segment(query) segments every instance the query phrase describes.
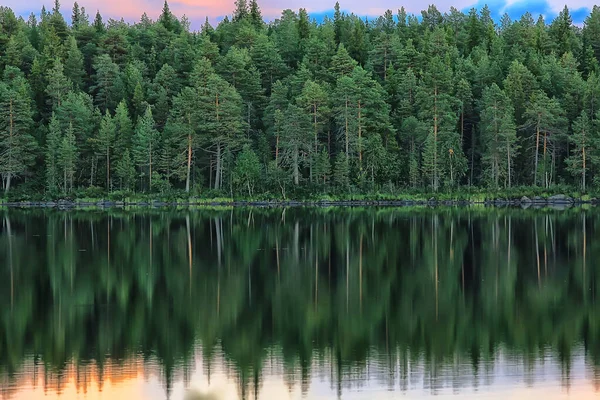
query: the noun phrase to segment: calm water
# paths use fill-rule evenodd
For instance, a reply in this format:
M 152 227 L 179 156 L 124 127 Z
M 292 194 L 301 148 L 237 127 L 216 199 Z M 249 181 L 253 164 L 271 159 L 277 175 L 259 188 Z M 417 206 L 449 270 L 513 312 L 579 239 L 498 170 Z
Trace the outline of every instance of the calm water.
M 419 399 L 432 398 L 531 399 L 588 399 L 600 397 L 600 310 L 597 295 L 600 278 L 600 210 L 542 211 L 466 209 L 370 209 L 323 209 L 179 211 L 0 211 L 0 399 L 9 399 L 263 399 Z

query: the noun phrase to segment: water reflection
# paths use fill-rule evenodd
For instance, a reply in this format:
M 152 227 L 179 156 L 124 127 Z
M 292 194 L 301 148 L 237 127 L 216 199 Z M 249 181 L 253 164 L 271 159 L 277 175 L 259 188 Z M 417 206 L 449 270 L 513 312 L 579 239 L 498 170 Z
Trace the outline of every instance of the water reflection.
M 2 398 L 40 398 L 46 395 L 76 398 L 184 399 L 186 387 L 216 399 L 343 398 L 396 398 L 398 390 L 412 398 L 458 396 L 529 398 L 534 393 L 551 398 L 596 396 L 600 387 L 600 318 L 596 301 L 600 248 L 595 238 L 600 216 L 595 210 L 361 209 L 238 210 L 74 212 L 11 210 L 0 213 L 0 383 Z

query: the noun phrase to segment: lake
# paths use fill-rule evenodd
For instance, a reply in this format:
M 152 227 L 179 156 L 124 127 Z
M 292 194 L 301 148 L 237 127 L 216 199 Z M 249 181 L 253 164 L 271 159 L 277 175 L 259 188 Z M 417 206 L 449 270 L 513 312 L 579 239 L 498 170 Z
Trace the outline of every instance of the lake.
M 531 399 L 590 399 L 600 397 L 600 311 L 597 293 L 600 282 L 600 212 L 595 209 L 535 210 L 470 208 L 331 208 L 159 210 L 0 210 L 0 399 L 224 399 Z

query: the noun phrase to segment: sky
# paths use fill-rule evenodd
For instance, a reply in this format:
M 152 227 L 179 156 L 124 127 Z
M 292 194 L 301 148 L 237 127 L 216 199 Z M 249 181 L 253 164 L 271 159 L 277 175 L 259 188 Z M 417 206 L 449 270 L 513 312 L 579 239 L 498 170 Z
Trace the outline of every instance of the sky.
M 514 19 L 518 18 L 526 11 L 531 12 L 536 20 L 541 13 L 549 23 L 563 8 L 566 0 L 430 0 L 425 2 L 386 0 L 339 0 L 342 10 L 366 17 L 376 17 L 382 15 L 385 10 L 390 9 L 395 13 L 403 5 L 408 13 L 420 15 L 420 11 L 432 3 L 442 12 L 446 12 L 452 7 L 465 11 L 473 7 L 479 9 L 487 3 L 496 21 L 506 12 Z M 127 22 L 137 22 L 144 11 L 152 19 L 156 19 L 161 11 L 164 0 L 78 0 L 79 6 L 84 6 L 91 20 L 98 9 L 105 20 L 109 18 L 119 19 L 123 17 Z M 231 15 L 234 7 L 234 0 L 169 0 L 171 11 L 179 17 L 185 14 L 191 21 L 193 29 L 199 27 L 206 17 L 214 24 L 226 15 Z M 321 19 L 325 15 L 331 15 L 336 0 L 258 0 L 263 15 L 268 21 L 278 17 L 284 8 L 296 10 L 304 7 L 314 18 Z M 26 17 L 32 12 L 38 14 L 43 4 L 49 11 L 53 6 L 53 0 L 2 0 L 3 5 L 12 8 L 16 14 Z M 576 24 L 582 24 L 595 2 L 594 0 L 571 0 L 567 3 Z M 72 4 L 71 0 L 63 0 L 61 10 L 66 19 L 70 19 Z

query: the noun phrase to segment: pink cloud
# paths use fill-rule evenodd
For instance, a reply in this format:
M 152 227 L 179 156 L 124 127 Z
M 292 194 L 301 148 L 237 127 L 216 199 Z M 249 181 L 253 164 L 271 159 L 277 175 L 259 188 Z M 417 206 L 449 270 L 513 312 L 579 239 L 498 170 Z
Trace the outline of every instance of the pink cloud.
M 79 5 L 84 6 L 92 18 L 98 9 L 105 19 L 111 18 L 118 19 L 123 18 L 129 21 L 137 21 L 141 15 L 145 12 L 153 19 L 157 18 L 163 6 L 163 0 L 78 0 Z M 185 14 L 191 18 L 204 18 L 208 16 L 211 20 L 227 15 L 231 15 L 234 9 L 234 0 L 170 0 L 169 4 L 173 13 L 178 16 Z M 275 0 L 259 0 L 259 4 L 265 18 L 272 19 L 280 15 L 283 9 L 288 8 L 295 10 L 305 8 L 310 12 L 320 12 L 333 9 L 335 0 Z M 425 4 L 383 0 L 371 0 L 367 2 L 360 0 L 340 0 L 341 8 L 361 15 L 379 15 L 388 8 L 395 11 L 403 5 L 410 12 L 419 13 Z M 52 0 L 5 0 L 4 5 L 12 8 L 17 14 L 26 15 L 32 11 L 38 13 L 44 3 L 49 10 L 54 6 Z M 440 0 L 436 2 L 441 11 L 449 9 L 451 5 L 460 9 L 476 2 L 472 0 Z M 65 17 L 70 17 L 72 3 L 63 2 L 61 11 Z
M 382 14 L 385 10 L 390 9 L 395 12 L 403 5 L 409 13 L 418 14 L 431 3 L 435 3 L 438 9 L 443 12 L 448 11 L 452 6 L 458 9 L 464 9 L 477 4 L 483 4 L 477 0 L 441 0 L 422 2 L 410 2 L 394 0 L 340 0 L 341 8 L 359 15 L 377 16 Z M 106 21 L 109 18 L 119 19 L 123 18 L 129 22 L 136 22 L 145 11 L 152 20 L 158 18 L 163 5 L 163 0 L 78 0 L 79 6 L 84 6 L 92 19 L 98 9 Z M 199 27 L 207 16 L 213 24 L 226 15 L 231 15 L 234 9 L 234 0 L 169 0 L 169 4 L 173 13 L 179 17 L 185 14 L 191 20 L 193 29 Z M 264 17 L 268 20 L 272 20 L 280 15 L 282 10 L 286 8 L 297 10 L 302 7 L 311 12 L 321 12 L 333 9 L 336 0 L 258 0 Z M 44 3 L 49 11 L 53 6 L 53 0 L 4 0 L 3 5 L 10 7 L 18 14 L 25 16 L 32 12 L 38 13 Z M 62 9 L 63 14 L 69 20 L 73 0 L 63 0 Z M 576 6 L 592 8 L 594 0 L 572 0 Z M 556 9 L 562 9 L 562 0 L 547 0 Z M 525 0 L 506 0 L 507 4 L 513 2 L 520 2 Z

